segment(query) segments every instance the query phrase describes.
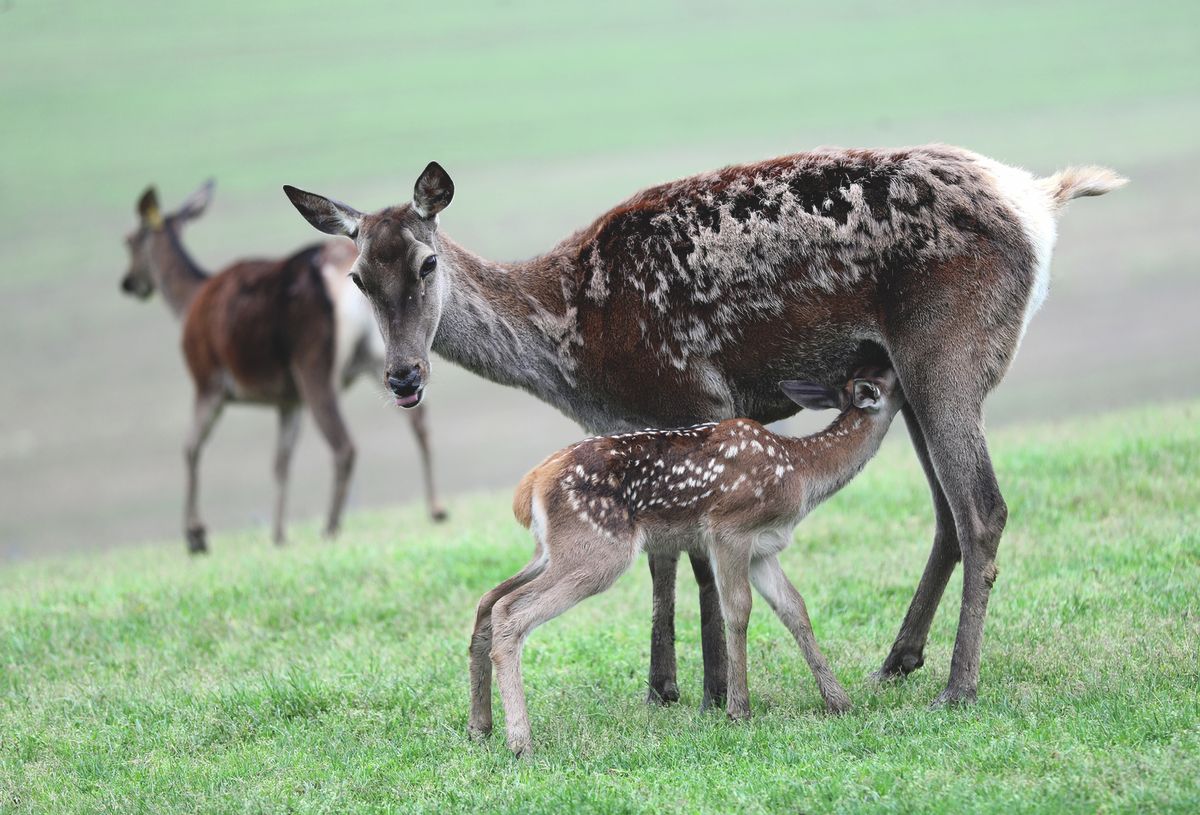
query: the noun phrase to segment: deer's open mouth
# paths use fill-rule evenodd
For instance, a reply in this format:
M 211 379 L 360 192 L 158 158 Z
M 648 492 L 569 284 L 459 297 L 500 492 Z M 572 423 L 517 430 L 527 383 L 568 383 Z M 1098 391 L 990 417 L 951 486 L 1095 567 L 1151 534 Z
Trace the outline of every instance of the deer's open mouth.
M 423 386 L 411 394 L 402 396 L 396 394 L 395 399 L 396 405 L 403 408 L 412 408 L 417 406 L 421 401 L 423 397 Z

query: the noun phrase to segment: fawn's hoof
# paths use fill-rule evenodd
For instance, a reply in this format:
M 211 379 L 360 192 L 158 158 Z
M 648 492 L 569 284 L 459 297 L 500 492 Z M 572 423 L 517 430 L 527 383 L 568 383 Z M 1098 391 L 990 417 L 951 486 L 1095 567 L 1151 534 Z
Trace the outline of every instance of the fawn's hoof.
M 438 523 L 446 521 L 448 519 L 449 515 L 448 511 L 443 508 L 439 507 L 434 509 L 430 512 L 430 516 L 433 522 Z
M 883 683 L 891 680 L 905 677 L 923 666 L 924 661 L 922 652 L 894 652 L 887 657 L 881 667 L 870 675 L 873 680 L 878 683 Z
M 208 547 L 206 537 L 206 529 L 202 526 L 193 526 L 186 529 L 186 540 L 188 553 L 194 555 L 208 553 Z
M 665 706 L 678 702 L 680 698 L 679 689 L 674 679 L 666 679 L 662 680 L 651 681 L 646 699 L 647 703 L 656 705 Z
M 931 704 L 932 709 L 973 705 L 977 700 L 977 693 L 975 687 L 959 687 L 952 685 L 948 685 Z

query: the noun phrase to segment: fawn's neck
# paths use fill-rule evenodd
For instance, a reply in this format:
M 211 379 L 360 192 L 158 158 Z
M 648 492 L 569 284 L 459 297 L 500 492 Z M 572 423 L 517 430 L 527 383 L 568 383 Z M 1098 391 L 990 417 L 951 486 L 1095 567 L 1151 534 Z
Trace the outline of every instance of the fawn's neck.
M 890 404 L 878 411 L 869 412 L 853 407 L 847 408 L 823 431 L 804 437 L 789 440 L 789 452 L 796 465 L 796 470 L 802 477 L 805 493 L 805 502 L 810 509 L 830 497 L 857 475 L 878 449 L 886 435 L 898 407 Z
M 191 258 L 183 246 L 176 228 L 169 223 L 154 233 L 151 256 L 157 286 L 172 312 L 178 319 L 183 316 L 200 288 L 209 277 Z

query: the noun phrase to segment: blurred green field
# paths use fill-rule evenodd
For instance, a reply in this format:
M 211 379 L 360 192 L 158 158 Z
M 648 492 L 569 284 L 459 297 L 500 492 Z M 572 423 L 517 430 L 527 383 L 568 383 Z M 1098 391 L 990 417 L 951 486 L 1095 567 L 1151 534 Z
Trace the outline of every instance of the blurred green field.
M 828 718 L 797 647 L 757 596 L 749 636 L 752 720 L 739 726 L 697 710 L 701 677 L 697 606 L 690 578 L 681 582 L 679 608 L 680 704 L 667 710 L 644 705 L 650 604 L 647 569 L 640 563 L 613 588 L 535 632 L 524 659 L 536 753 L 530 762 L 514 762 L 499 732 L 484 746 L 466 739 L 468 638 L 477 597 L 525 563 L 533 542 L 511 518 L 508 493 L 454 501 L 457 525 L 430 528 L 414 509 L 356 514 L 341 544 L 322 543 L 309 525 L 292 548 L 277 551 L 256 534 L 218 534 L 209 558 L 193 559 L 144 547 L 103 555 L 33 561 L 11 567 L 0 587 L 0 811 L 16 813 L 167 812 L 681 812 L 1195 813 L 1200 807 L 1200 512 L 1195 499 L 1200 460 L 1200 402 L 995 432 L 996 468 L 1011 510 L 988 621 L 977 707 L 929 712 L 927 705 L 945 683 L 961 589 L 956 575 L 932 630 L 925 668 L 903 682 L 878 688 L 865 678 L 884 656 L 925 561 L 932 525 L 924 479 L 908 451 L 892 444 L 848 487 L 805 522 L 781 560 L 806 598 L 822 648 L 857 706 L 845 718 Z
M 1063 220 L 1050 301 L 1032 326 L 1013 371 L 989 407 L 996 422 L 1055 416 L 1200 393 L 1200 361 L 1177 352 L 1199 343 L 1200 233 L 1194 227 L 1192 196 L 1200 177 L 1200 6 L 1193 2 L 845 3 L 606 3 L 157 3 L 11 0 L 0 4 L 0 415 L 0 558 L 150 539 L 167 540 L 179 524 L 183 469 L 180 450 L 191 398 L 177 351 L 177 331 L 160 303 L 136 304 L 116 293 L 135 198 L 153 180 L 172 204 L 210 175 L 219 179 L 215 204 L 186 237 L 199 261 L 213 270 L 238 256 L 283 253 L 318 237 L 283 200 L 280 184 L 298 184 L 371 208 L 407 198 L 419 168 L 435 157 L 454 175 L 459 193 L 442 227 L 483 254 L 505 258 L 532 255 L 643 185 L 721 165 L 826 144 L 957 143 L 1046 174 L 1070 162 L 1109 163 L 1134 181 L 1117 195 L 1076 204 Z M 429 399 L 442 484 L 451 492 L 508 485 L 545 452 L 578 436 L 579 430 L 544 405 L 440 364 Z M 258 410 L 233 410 L 220 423 L 203 468 L 203 505 L 212 529 L 263 523 L 270 500 L 269 461 L 275 417 Z M 354 500 L 361 506 L 407 501 L 420 491 L 404 422 L 382 407 L 373 385 L 360 385 L 346 407 L 361 452 Z M 300 449 L 292 505 L 298 516 L 314 516 L 325 503 L 329 457 L 313 433 Z

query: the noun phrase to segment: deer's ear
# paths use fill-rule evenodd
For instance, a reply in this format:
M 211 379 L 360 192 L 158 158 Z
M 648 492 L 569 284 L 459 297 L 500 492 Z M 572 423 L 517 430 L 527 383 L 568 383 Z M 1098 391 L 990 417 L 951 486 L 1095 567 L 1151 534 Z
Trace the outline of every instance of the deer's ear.
M 190 220 L 198 217 L 203 214 L 211 201 L 216 181 L 210 178 L 188 197 L 176 212 L 176 217 L 182 220 Z
M 840 403 L 837 392 L 818 383 L 795 380 L 786 380 L 778 383 L 779 387 L 784 394 L 794 402 L 804 408 L 812 410 L 821 410 L 840 407 Z
M 156 189 L 153 185 L 147 187 L 139 199 L 137 206 L 137 212 L 140 217 L 152 226 L 157 228 L 163 222 Z
M 432 218 L 450 204 L 454 194 L 454 184 L 447 172 L 435 161 L 429 163 L 416 182 L 414 189 L 413 208 L 422 219 Z
M 872 409 L 880 407 L 882 403 L 882 393 L 878 385 L 868 380 L 855 380 L 853 384 L 852 401 L 855 407 L 862 409 Z
M 353 239 L 357 236 L 364 214 L 343 203 L 287 185 L 282 188 L 294 206 L 312 226 L 325 233 L 333 235 L 342 235 Z

